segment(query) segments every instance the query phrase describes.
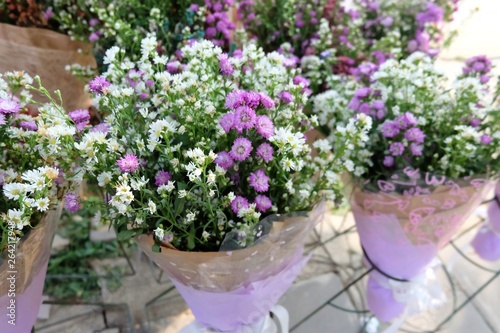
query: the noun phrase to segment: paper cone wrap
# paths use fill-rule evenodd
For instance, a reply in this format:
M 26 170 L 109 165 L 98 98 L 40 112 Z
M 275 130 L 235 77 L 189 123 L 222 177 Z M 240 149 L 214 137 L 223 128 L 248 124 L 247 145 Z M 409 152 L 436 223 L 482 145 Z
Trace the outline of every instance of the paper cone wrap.
M 0 332 L 19 333 L 23 333 L 30 332 L 36 320 L 41 302 L 45 277 L 53 238 L 55 233 L 56 227 L 61 215 L 63 205 L 59 204 L 55 210 L 49 210 L 40 223 L 22 238 L 16 246 L 15 253 L 15 263 L 9 260 L 9 252 L 4 252 L 0 260 L 0 307 L 1 311 Z M 11 309 L 8 308 L 13 300 L 15 301 L 15 325 L 9 324 Z M 14 293 L 11 288 L 11 281 L 16 283 Z M 8 280 L 13 275 L 15 275 L 15 280 Z
M 76 109 L 89 107 L 91 103 L 89 95 L 84 92 L 84 83 L 65 69 L 66 66 L 77 63 L 83 66 L 97 67 L 92 52 L 92 45 L 85 43 L 72 41 L 69 36 L 45 29 L 19 27 L 7 24 L 0 23 L 0 72 L 24 70 L 32 76 L 39 75 L 45 88 L 51 93 L 56 90 L 60 90 L 64 102 L 64 106 L 67 111 L 72 111 Z M 40 102 L 48 102 L 44 99 L 34 94 L 34 99 Z
M 354 187 L 351 199 L 352 208 L 361 242 L 370 263 L 374 265 L 379 272 L 372 273 L 367 293 L 370 310 L 383 320 L 388 321 L 400 314 L 405 308 L 393 301 L 381 301 L 381 298 L 388 298 L 386 292 L 380 292 L 380 287 L 387 287 L 387 275 L 396 279 L 416 281 L 426 275 L 430 276 L 429 268 L 438 251 L 448 242 L 472 212 L 480 203 L 489 186 L 487 179 L 479 177 L 472 177 L 461 179 L 450 179 L 421 172 L 407 168 L 402 172 L 395 173 L 389 180 L 380 180 L 375 183 L 366 182 Z M 419 309 L 426 308 L 420 304 Z M 419 289 L 422 283 L 418 282 Z
M 309 233 L 323 218 L 326 204 L 322 203 L 309 213 L 266 217 L 261 223 L 268 223 L 272 220 L 272 228 L 269 234 L 261 238 L 251 246 L 247 248 L 230 251 L 224 249 L 224 242 L 219 252 L 185 252 L 162 247 L 161 253 L 152 252 L 153 239 L 152 235 L 142 235 L 137 238 L 137 243 L 168 275 L 190 307 L 198 322 L 215 331 L 237 331 L 256 323 L 264 317 L 291 285 L 308 258 L 303 255 L 305 241 Z

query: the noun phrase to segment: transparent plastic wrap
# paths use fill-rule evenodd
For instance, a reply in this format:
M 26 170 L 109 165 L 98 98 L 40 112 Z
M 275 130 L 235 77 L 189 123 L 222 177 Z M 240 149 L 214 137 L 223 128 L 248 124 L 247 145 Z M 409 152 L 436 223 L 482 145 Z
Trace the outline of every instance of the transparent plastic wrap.
M 403 314 L 412 315 L 433 307 L 445 301 L 443 293 L 439 291 L 433 268 L 437 264 L 435 258 L 437 253 L 452 237 L 471 213 L 480 203 L 490 184 L 486 178 L 479 176 L 460 179 L 451 179 L 408 168 L 402 171 L 394 173 L 389 180 L 359 183 L 353 190 L 351 201 L 352 209 L 363 248 L 367 264 L 375 268 L 370 276 L 367 289 L 367 299 L 370 310 L 381 320 L 390 321 Z
M 0 322 L 0 332 L 19 333 L 30 332 L 36 320 L 41 302 L 42 294 L 51 247 L 57 224 L 61 215 L 63 204 L 58 204 L 56 209 L 48 211 L 40 223 L 21 239 L 15 246 L 15 259 L 11 259 L 9 251 L 4 252 L 0 258 L 0 305 L 2 316 Z
M 484 224 L 480 228 L 471 243 L 472 246 L 476 252 L 482 259 L 493 262 L 500 260 L 500 182 L 496 184 L 494 200 L 489 204 L 487 212 L 487 218 Z
M 262 231 L 262 236 L 249 247 L 242 249 L 233 249 L 239 235 L 234 232 L 228 234 L 218 252 L 185 252 L 162 247 L 161 253 L 152 252 L 153 239 L 151 235 L 141 235 L 136 240 L 139 245 L 168 275 L 191 309 L 197 321 L 214 332 L 239 332 L 259 322 L 277 302 L 290 286 L 308 260 L 303 254 L 305 242 L 310 231 L 323 219 L 327 204 L 322 202 L 310 212 L 268 216 L 258 223 L 257 230 Z
M 84 90 L 84 82 L 66 70 L 66 66 L 76 64 L 96 68 L 96 63 L 92 53 L 92 44 L 72 41 L 69 36 L 45 29 L 19 27 L 12 25 L 0 23 L 0 72 L 24 70 L 33 77 L 38 74 L 41 78 L 44 86 L 50 92 L 60 89 L 66 111 L 72 111 L 76 109 L 89 107 L 91 103 L 89 95 Z M 42 103 L 47 101 L 38 96 L 34 96 L 37 101 Z

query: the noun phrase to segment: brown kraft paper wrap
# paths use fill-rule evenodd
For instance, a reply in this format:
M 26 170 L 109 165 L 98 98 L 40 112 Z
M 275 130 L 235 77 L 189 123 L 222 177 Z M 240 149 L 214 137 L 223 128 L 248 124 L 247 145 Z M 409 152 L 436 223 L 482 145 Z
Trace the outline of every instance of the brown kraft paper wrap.
M 45 29 L 31 28 L 26 28 L 0 23 L 0 72 L 24 70 L 33 77 L 39 75 L 45 88 L 51 93 L 60 89 L 66 111 L 70 111 L 81 108 L 88 108 L 91 104 L 89 96 L 84 90 L 85 83 L 65 69 L 66 66 L 77 63 L 83 66 L 97 67 L 92 52 L 92 46 L 89 44 L 70 40 L 69 36 Z M 48 102 L 35 94 L 33 98 L 39 102 Z M 78 52 L 79 48 L 82 52 Z

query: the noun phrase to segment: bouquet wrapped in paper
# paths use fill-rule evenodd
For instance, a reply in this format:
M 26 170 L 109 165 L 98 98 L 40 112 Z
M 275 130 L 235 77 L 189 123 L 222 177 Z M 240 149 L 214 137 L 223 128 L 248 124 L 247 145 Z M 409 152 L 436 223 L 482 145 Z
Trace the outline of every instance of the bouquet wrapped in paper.
M 412 315 L 437 304 L 442 297 L 435 285 L 435 277 L 432 267 L 437 251 L 447 243 L 465 220 L 481 201 L 488 187 L 490 177 L 498 175 L 500 162 L 497 150 L 500 139 L 500 111 L 494 106 L 490 106 L 486 84 L 491 64 L 485 57 L 475 57 L 468 61 L 463 74 L 456 79 L 451 90 L 448 81 L 433 65 L 430 57 L 422 53 L 415 53 L 402 61 L 388 60 L 365 82 L 350 82 L 314 98 L 314 108 L 321 123 L 330 128 L 351 122 L 353 117 L 370 119 L 360 138 L 352 147 L 361 149 L 360 153 L 350 155 L 345 163 L 349 165 L 355 184 L 351 198 L 351 204 L 368 265 L 376 268 L 370 277 L 367 293 L 369 309 L 384 321 L 389 321 L 404 313 Z M 329 138 L 334 150 L 343 143 L 332 134 Z
M 95 101 L 100 110 L 108 114 L 103 125 L 93 133 L 89 133 L 77 147 L 86 161 L 91 173 L 108 194 L 102 217 L 115 225 L 120 239 L 139 236 L 138 241 L 172 278 L 200 320 L 215 329 L 243 327 L 249 323 L 248 318 L 217 317 L 209 322 L 204 313 L 226 309 L 228 305 L 220 304 L 221 309 L 208 309 L 207 301 L 215 297 L 238 300 L 241 295 L 248 294 L 250 303 L 263 301 L 263 293 L 282 283 L 276 294 L 281 295 L 289 284 L 282 281 L 281 276 L 293 271 L 302 264 L 302 252 L 304 237 L 319 220 L 317 211 L 288 218 L 290 213 L 311 211 L 323 198 L 337 200 L 340 194 L 338 173 L 344 170 L 340 153 L 328 154 L 330 148 L 325 139 L 313 143 L 319 152 L 314 158 L 304 135 L 315 122 L 302 112 L 308 98 L 304 83 L 296 83 L 297 70 L 285 67 L 286 58 L 277 53 L 266 53 L 252 45 L 231 57 L 209 41 L 196 42 L 182 48 L 183 60 L 176 75 L 169 71 L 167 58 L 157 53 L 155 38 L 149 37 L 142 41 L 140 60 L 134 63 L 123 58 L 124 51 L 115 46 L 106 52 L 109 70 L 89 83 L 89 87 L 96 95 Z M 262 221 L 283 221 L 264 228 L 258 227 Z M 239 313 L 250 311 L 255 306 L 248 304 Z M 360 130 L 354 126 L 351 130 L 354 135 Z
M 495 196 L 492 202 L 488 205 L 487 216 L 485 223 L 480 228 L 471 243 L 471 244 L 475 251 L 482 259 L 494 262 L 500 260 L 500 183 L 496 183 Z
M 39 77 L 35 78 L 37 87 L 33 86 L 33 79 L 24 72 L 7 72 L 0 75 L 0 145 L 3 151 L 0 163 L 0 275 L 4 281 L 1 285 L 0 302 L 2 313 L 0 328 L 2 332 L 28 332 L 34 324 L 40 303 L 51 243 L 62 208 L 61 200 L 66 196 L 66 207 L 73 211 L 78 209 L 78 199 L 71 191 L 75 189 L 83 176 L 78 163 L 78 155 L 74 147 L 78 133 L 83 134 L 89 115 L 83 111 L 74 112 L 67 115 L 62 107 L 56 103 L 49 92 L 42 86 Z M 29 114 L 29 106 L 34 104 L 31 92 L 42 95 L 51 102 L 39 105 L 39 114 L 35 117 Z

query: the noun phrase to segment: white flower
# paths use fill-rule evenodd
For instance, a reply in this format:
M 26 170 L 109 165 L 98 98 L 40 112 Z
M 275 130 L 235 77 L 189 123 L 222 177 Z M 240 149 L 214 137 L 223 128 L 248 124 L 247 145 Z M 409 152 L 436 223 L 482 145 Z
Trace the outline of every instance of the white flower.
M 179 198 L 183 198 L 187 196 L 187 191 L 185 190 L 179 190 L 178 192 L 178 196 Z
M 41 198 L 37 200 L 36 200 L 34 205 L 37 209 L 37 210 L 42 212 L 46 211 L 49 207 L 50 202 L 49 198 L 44 197 L 46 198 Z
M 235 192 L 229 192 L 229 194 L 227 196 L 230 202 L 232 202 L 236 197 L 234 193 Z
M 98 184 L 100 187 L 104 187 L 105 186 L 110 182 L 112 178 L 112 174 L 109 172 L 104 172 L 100 174 L 99 174 L 97 178 L 98 182 Z
M 164 230 L 162 228 L 158 227 L 154 230 L 155 235 L 159 240 L 163 240 L 164 236 Z
M 3 185 L 3 190 L 4 194 L 8 199 L 17 200 L 21 195 L 25 195 L 26 193 L 26 186 L 20 183 L 8 183 Z
M 148 205 L 148 209 L 151 214 L 154 214 L 156 212 L 157 208 L 155 203 L 151 200 L 149 200 Z
M 208 231 L 203 231 L 202 236 L 202 237 L 206 242 L 207 240 L 210 236 L 210 233 L 206 232 Z

